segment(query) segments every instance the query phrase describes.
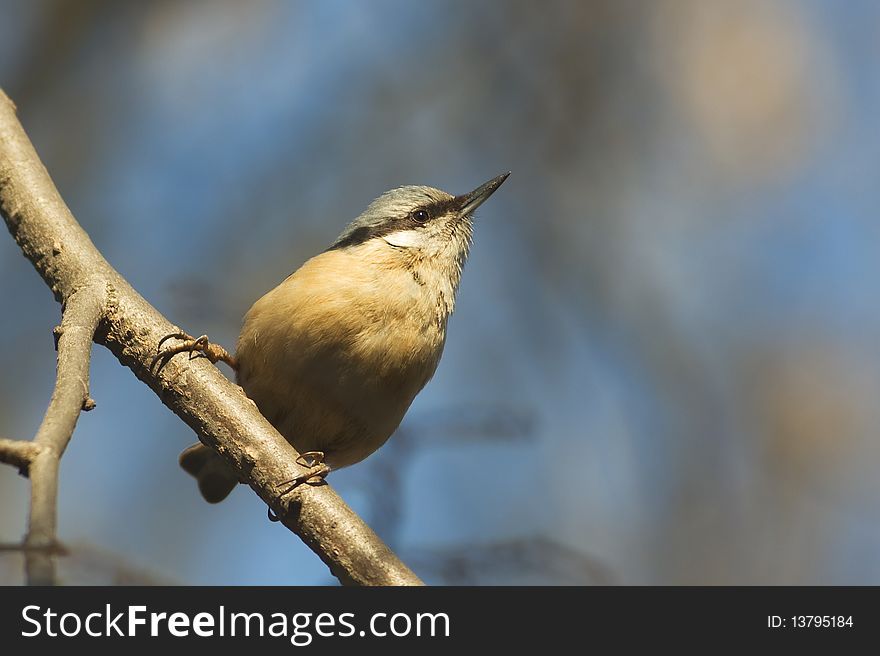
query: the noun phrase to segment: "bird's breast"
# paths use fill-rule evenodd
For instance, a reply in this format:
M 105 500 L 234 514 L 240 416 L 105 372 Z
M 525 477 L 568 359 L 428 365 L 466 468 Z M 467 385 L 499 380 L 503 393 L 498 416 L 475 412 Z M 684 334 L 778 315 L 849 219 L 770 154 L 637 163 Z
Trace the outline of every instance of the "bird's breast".
M 298 450 L 324 450 L 330 464 L 337 467 L 359 461 L 380 446 L 398 426 L 413 399 L 433 375 L 442 353 L 445 337 L 445 321 L 437 321 L 437 300 L 404 269 L 377 272 L 375 267 L 359 267 L 357 262 L 332 251 L 313 259 L 256 303 L 247 314 L 238 344 L 239 382 L 265 415 Z

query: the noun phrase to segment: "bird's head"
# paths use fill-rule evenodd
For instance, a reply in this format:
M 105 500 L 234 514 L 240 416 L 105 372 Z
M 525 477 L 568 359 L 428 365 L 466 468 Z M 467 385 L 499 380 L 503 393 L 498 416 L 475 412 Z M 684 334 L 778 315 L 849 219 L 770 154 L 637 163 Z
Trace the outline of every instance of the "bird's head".
M 469 251 L 472 233 L 472 217 L 475 210 L 502 184 L 510 173 L 504 173 L 466 194 L 454 196 L 435 188 L 424 186 L 402 186 L 386 192 L 372 202 L 365 211 L 346 228 L 329 249 L 356 249 L 367 245 L 372 253 L 376 247 L 406 252 L 426 262 L 435 261 L 438 266 L 452 265 L 460 271 Z

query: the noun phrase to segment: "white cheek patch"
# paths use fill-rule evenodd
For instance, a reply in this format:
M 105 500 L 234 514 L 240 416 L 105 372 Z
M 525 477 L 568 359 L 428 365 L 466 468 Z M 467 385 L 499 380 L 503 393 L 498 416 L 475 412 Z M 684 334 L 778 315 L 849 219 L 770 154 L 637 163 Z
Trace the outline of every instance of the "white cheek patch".
M 383 237 L 386 242 L 393 246 L 406 248 L 421 247 L 424 245 L 424 236 L 420 231 L 414 230 L 401 230 L 388 234 Z

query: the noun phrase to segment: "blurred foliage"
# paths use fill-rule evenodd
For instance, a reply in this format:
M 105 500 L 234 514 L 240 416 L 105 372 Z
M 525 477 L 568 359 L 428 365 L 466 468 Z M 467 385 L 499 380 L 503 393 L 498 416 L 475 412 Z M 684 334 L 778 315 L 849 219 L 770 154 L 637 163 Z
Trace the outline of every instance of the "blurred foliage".
M 880 303 L 876 299 L 880 149 L 878 141 L 880 8 L 876 3 L 768 0 L 560 1 L 119 2 L 0 1 L 0 79 L 62 193 L 99 248 L 151 302 L 185 328 L 231 346 L 248 305 L 326 244 L 378 194 L 402 183 L 430 184 L 458 193 L 508 169 L 514 175 L 482 209 L 443 363 L 391 442 L 363 465 L 334 473 L 332 483 L 432 583 L 879 583 L 880 561 L 877 496 Z M 166 579 L 194 583 L 326 583 L 324 566 L 284 531 L 268 524 L 258 499 L 244 488 L 219 507 L 205 507 L 175 459 L 193 435 L 106 353 L 95 354 L 93 390 L 99 409 L 84 417 L 62 467 L 61 536 L 72 543 L 95 544 Z M 50 336 L 59 308 L 9 239 L 0 241 L 1 334 L 0 435 L 32 435 L 48 400 L 54 370 Z M 0 470 L 0 541 L 15 542 L 24 530 L 27 486 L 10 467 Z

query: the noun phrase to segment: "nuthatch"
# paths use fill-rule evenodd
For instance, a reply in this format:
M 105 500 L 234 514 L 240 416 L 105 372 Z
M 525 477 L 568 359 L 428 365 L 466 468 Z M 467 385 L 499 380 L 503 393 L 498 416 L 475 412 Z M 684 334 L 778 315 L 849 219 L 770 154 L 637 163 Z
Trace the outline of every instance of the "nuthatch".
M 508 172 L 459 197 L 427 186 L 403 186 L 384 193 L 350 224 L 327 250 L 311 259 L 255 303 L 246 314 L 234 357 L 204 337 L 195 339 L 183 334 L 168 335 L 184 341 L 160 353 L 163 358 L 182 352 L 201 352 L 213 362 L 223 360 L 237 371 L 237 382 L 266 418 L 301 454 L 308 455 L 320 474 L 361 461 L 382 446 L 399 425 L 410 404 L 434 374 L 444 348 L 447 324 L 471 241 L 473 212 L 505 181 Z M 214 450 L 197 443 L 181 453 L 180 466 L 197 478 L 202 496 L 212 504 L 223 500 L 239 481 L 237 475 Z

